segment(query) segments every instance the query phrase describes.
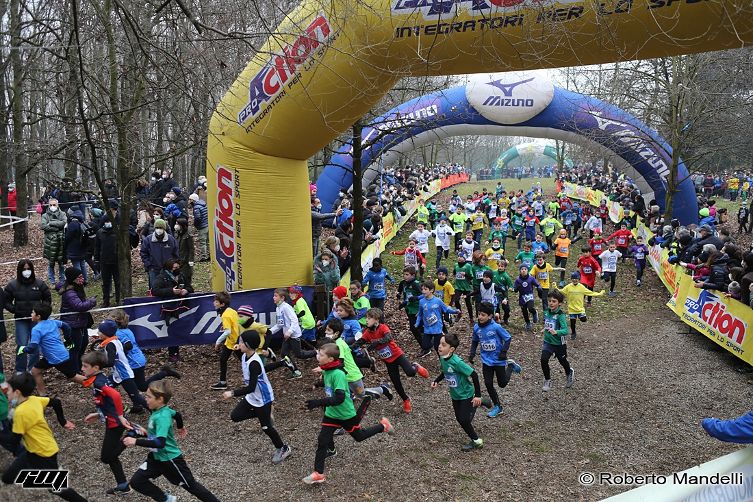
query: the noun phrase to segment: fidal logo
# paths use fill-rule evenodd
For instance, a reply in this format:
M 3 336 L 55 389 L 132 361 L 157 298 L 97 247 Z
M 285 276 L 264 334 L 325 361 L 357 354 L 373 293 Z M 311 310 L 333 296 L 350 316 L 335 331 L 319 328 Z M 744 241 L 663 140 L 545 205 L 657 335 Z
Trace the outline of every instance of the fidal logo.
M 470 104 L 483 116 L 489 120 L 501 124 L 517 124 L 527 121 L 539 114 L 551 103 L 554 93 L 554 87 L 551 81 L 546 78 L 530 74 L 513 72 L 500 75 L 474 77 L 466 87 L 466 97 Z

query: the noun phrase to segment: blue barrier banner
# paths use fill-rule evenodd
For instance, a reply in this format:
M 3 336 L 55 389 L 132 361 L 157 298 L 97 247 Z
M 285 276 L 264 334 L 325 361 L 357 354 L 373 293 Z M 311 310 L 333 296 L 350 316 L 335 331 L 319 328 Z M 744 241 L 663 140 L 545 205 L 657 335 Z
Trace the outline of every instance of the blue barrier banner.
M 153 349 L 174 346 L 214 344 L 222 332 L 221 319 L 217 314 L 213 305 L 214 293 L 200 293 L 191 295 L 182 300 L 167 302 L 163 299 L 152 297 L 130 298 L 125 299 L 123 308 L 130 317 L 129 327 L 133 332 L 140 347 L 144 349 Z M 253 307 L 257 321 L 270 326 L 276 322 L 276 307 L 273 301 L 273 289 L 259 289 L 246 291 L 231 292 L 231 307 L 236 309 L 242 305 L 249 305 Z M 168 323 L 162 309 L 173 309 L 179 305 L 183 307 L 179 315 Z M 314 287 L 303 287 L 304 297 L 311 307 Z

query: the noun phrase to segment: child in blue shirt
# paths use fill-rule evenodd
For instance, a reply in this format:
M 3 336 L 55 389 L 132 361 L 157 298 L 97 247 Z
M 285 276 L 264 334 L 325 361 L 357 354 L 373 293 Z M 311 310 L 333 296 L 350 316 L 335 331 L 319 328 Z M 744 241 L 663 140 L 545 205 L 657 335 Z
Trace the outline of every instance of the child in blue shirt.
M 534 255 L 543 254 L 548 253 L 550 249 L 548 245 L 544 240 L 542 233 L 537 233 L 535 237 L 535 241 L 531 242 L 531 248 Z
M 505 388 L 509 382 L 512 372 L 521 373 L 521 366 L 513 360 L 508 358 L 508 351 L 512 336 L 501 326 L 495 322 L 493 318 L 495 309 L 491 303 L 483 302 L 478 306 L 477 313 L 478 323 L 474 326 L 471 347 L 468 360 L 472 365 L 478 346 L 481 348 L 480 355 L 482 363 L 482 371 L 485 385 L 494 406 L 488 413 L 488 417 L 493 418 L 499 415 L 502 410 L 497 392 L 494 386 L 495 375 L 500 388 Z
M 385 280 L 389 280 L 394 285 L 395 281 L 383 267 L 382 259 L 377 257 L 373 259 L 371 268 L 364 277 L 363 283 L 369 286 L 367 294 L 370 302 L 371 308 L 378 308 L 383 310 L 386 296 Z
M 423 326 L 422 351 L 418 357 L 423 357 L 429 354 L 433 345 L 434 350 L 438 352 L 438 346 L 444 331 L 443 314 L 459 314 L 459 310 L 448 306 L 441 300 L 434 296 L 435 287 L 433 281 L 424 281 L 421 286 L 423 297 L 419 302 L 419 308 L 415 324 L 415 327 Z
M 71 336 L 71 328 L 67 323 L 57 320 L 48 319 L 53 311 L 50 304 L 39 302 L 34 305 L 31 316 L 32 323 L 36 323 L 32 329 L 30 342 L 29 346 L 19 346 L 17 355 L 26 354 L 35 354 L 38 350 L 41 357 L 32 369 L 32 373 L 36 383 L 38 393 L 41 397 L 46 395 L 46 390 L 43 378 L 44 371 L 53 367 L 65 375 L 67 380 L 82 384 L 86 378 L 82 375 L 77 373 L 76 367 L 60 336 L 60 331 L 63 330 L 63 335 L 66 340 Z

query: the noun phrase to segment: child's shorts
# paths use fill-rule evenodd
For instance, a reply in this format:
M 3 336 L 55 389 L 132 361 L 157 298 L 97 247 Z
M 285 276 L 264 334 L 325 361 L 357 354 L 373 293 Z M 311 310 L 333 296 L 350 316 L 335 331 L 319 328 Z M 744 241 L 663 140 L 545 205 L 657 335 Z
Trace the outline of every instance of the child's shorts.
M 586 313 L 576 313 L 572 314 L 569 314 L 569 319 L 581 319 L 586 318 Z
M 351 382 L 348 383 L 349 387 L 350 390 L 352 395 L 359 396 L 363 395 L 364 391 L 364 384 L 362 379 L 360 379 L 355 381 Z
M 51 364 L 48 360 L 44 358 L 40 358 L 34 367 L 39 369 L 44 370 L 54 367 L 69 379 L 74 377 L 77 373 L 75 366 L 72 359 L 70 358 L 60 363 L 56 364 Z

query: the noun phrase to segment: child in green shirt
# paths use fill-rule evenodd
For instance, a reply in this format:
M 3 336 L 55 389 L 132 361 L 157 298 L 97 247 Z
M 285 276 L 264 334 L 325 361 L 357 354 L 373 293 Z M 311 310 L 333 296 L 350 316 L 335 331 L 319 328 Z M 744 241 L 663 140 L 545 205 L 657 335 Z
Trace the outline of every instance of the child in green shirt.
M 477 374 L 474 369 L 460 358 L 455 352 L 460 342 L 454 334 L 446 334 L 441 338 L 438 350 L 441 372 L 431 384 L 431 388 L 435 389 L 441 381 L 446 380 L 457 421 L 470 438 L 470 442 L 462 446 L 461 450 L 465 452 L 483 447 L 483 441 L 477 434 L 472 424 L 475 413 L 477 407 L 483 405 L 488 408 L 492 407 L 489 399 L 482 400 L 480 382 Z
M 456 309 L 460 310 L 460 299 L 462 295 L 465 299 L 465 303 L 471 325 L 474 323 L 473 318 L 472 295 L 473 297 L 473 268 L 471 264 L 467 262 L 463 253 L 459 251 L 456 263 L 453 270 L 455 279 L 453 285 L 455 289 L 455 293 L 453 299 L 453 304 Z
M 549 364 L 550 358 L 554 355 L 562 366 L 567 376 L 566 388 L 572 387 L 574 380 L 574 372 L 567 358 L 567 350 L 566 339 L 568 334 L 567 315 L 560 309 L 564 299 L 562 291 L 554 290 L 548 295 L 548 308 L 544 308 L 544 337 L 541 355 L 541 365 L 544 377 L 543 391 L 547 392 L 551 390 L 551 378 Z
M 361 417 L 357 415 L 351 397 L 346 375 L 343 366 L 340 349 L 336 344 L 328 343 L 321 346 L 317 352 L 317 360 L 322 373 L 323 384 L 326 397 L 322 399 L 312 399 L 306 401 L 305 406 L 309 410 L 319 407 L 325 408 L 316 450 L 314 471 L 302 481 L 307 484 L 317 484 L 325 482 L 324 469 L 325 459 L 329 456 L 336 454 L 334 443 L 334 434 L 337 429 L 342 428 L 358 442 L 362 441 L 382 432 L 392 433 L 393 427 L 389 420 L 385 417 L 380 420 L 380 424 L 364 429 L 360 427 Z
M 178 424 L 178 435 L 182 438 L 187 436 L 180 414 L 167 405 L 173 394 L 171 385 L 165 380 L 151 382 L 145 395 L 147 406 L 151 410 L 147 430 L 137 426 L 133 430 L 133 434 L 146 438 L 137 438 L 130 435 L 122 440 L 125 447 L 139 446 L 149 448 L 150 452 L 145 462 L 132 477 L 129 483 L 132 489 L 157 501 L 173 502 L 178 501 L 176 495 L 167 495 L 150 480 L 163 476 L 172 484 L 183 488 L 200 500 L 207 502 L 219 502 L 219 499 L 200 483 L 195 480 L 178 446 L 173 426 L 173 419 Z
M 514 287 L 514 283 L 510 276 L 506 271 L 507 265 L 507 260 L 502 260 L 498 262 L 498 268 L 493 275 L 493 282 L 495 283 L 498 294 L 498 308 L 503 314 L 503 322 L 505 326 L 509 325 L 510 309 L 509 305 L 508 292 L 510 290 Z

